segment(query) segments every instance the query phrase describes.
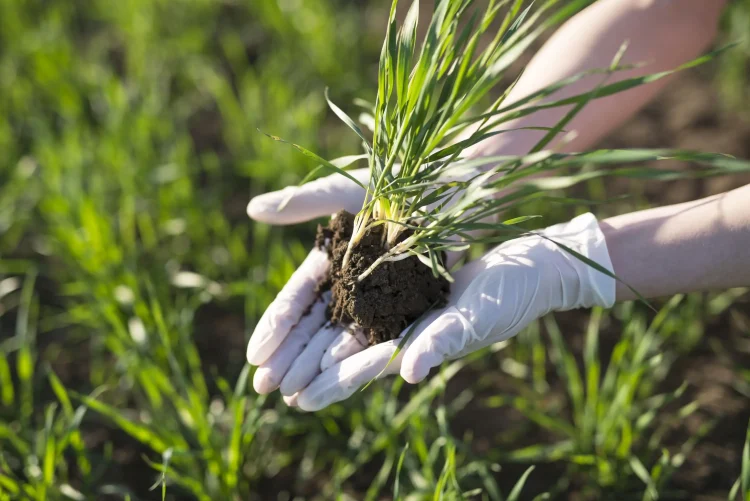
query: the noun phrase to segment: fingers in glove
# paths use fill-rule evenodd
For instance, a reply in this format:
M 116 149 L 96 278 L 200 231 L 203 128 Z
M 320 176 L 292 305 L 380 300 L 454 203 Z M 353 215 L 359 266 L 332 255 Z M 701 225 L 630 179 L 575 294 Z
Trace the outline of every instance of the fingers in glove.
M 326 309 L 332 293 L 326 292 L 317 299 L 308 313 L 303 315 L 299 322 L 294 326 L 289 334 L 271 356 L 256 370 L 253 380 L 254 389 L 260 394 L 267 394 L 277 389 L 294 361 L 304 349 L 312 338 L 326 322 Z
M 300 408 L 307 411 L 316 411 L 326 407 L 331 404 L 348 398 L 363 385 L 379 375 L 384 376 L 398 373 L 401 361 L 402 351 L 388 366 L 388 363 L 402 339 L 398 339 L 379 344 L 355 354 L 328 368 L 319 375 L 303 390 L 298 395 L 297 403 Z M 380 374 L 385 367 L 385 373 Z
M 438 366 L 445 360 L 457 356 L 465 347 L 470 345 L 475 339 L 474 329 L 466 318 L 457 308 L 452 306 L 443 311 L 440 315 L 426 326 L 405 349 L 400 371 L 401 377 L 409 383 L 416 384 L 424 379 L 432 368 Z
M 282 380 L 279 388 L 282 395 L 290 396 L 306 387 L 320 372 L 320 362 L 326 350 L 343 329 L 342 327 L 329 324 L 320 329 L 313 337 L 304 349 L 293 362 L 287 373 Z
M 346 177 L 339 174 L 334 174 L 302 185 L 260 195 L 252 199 L 247 206 L 247 212 L 250 218 L 265 223 L 281 225 L 294 224 L 321 217 L 328 216 L 342 209 L 355 213 L 362 208 L 364 197 L 364 190 L 358 185 Z M 357 169 L 349 172 L 352 176 L 363 183 L 367 182 L 369 175 L 368 169 Z M 286 200 L 286 205 L 279 209 Z
M 470 268 L 471 264 L 460 271 L 461 277 L 456 277 L 452 298 L 459 294 L 458 299 L 431 321 L 405 350 L 401 373 L 406 382 L 415 383 L 424 379 L 432 368 L 438 366 L 445 360 L 460 356 L 514 336 L 532 321 L 550 310 L 546 294 L 539 294 L 541 278 L 539 269 L 528 262 L 522 265 L 520 260 L 504 260 L 493 266 L 492 260 L 488 259 L 484 266 Z
M 470 322 L 477 319 L 479 313 L 475 311 L 477 302 L 471 298 L 476 297 L 482 302 L 498 304 L 499 299 L 491 294 L 489 290 L 467 292 L 471 287 L 475 288 L 479 277 L 486 272 L 488 264 L 482 259 L 469 262 L 453 275 L 455 280 L 451 286 L 448 306 L 441 310 L 434 310 L 419 323 L 404 350 L 404 361 L 402 365 L 401 375 L 407 382 L 416 383 L 425 378 L 431 368 L 440 364 L 443 360 L 456 356 L 467 348 L 463 343 L 471 340 L 476 344 L 477 329 Z M 485 314 L 491 321 L 497 318 L 498 312 L 494 307 L 492 312 Z M 501 280 L 490 277 L 490 282 Z M 462 311 L 468 312 L 468 320 L 466 316 Z M 482 330 L 488 327 L 482 324 Z M 433 351 L 433 347 L 440 352 Z
M 325 370 L 348 357 L 366 349 L 368 345 L 367 340 L 361 329 L 357 329 L 353 331 L 347 330 L 342 331 L 334 340 L 324 354 L 320 364 L 321 372 Z
M 313 249 L 305 260 L 292 276 L 263 314 L 252 335 L 247 348 L 247 360 L 252 365 L 261 365 L 271 356 L 282 343 L 293 327 L 299 322 L 302 315 L 315 300 L 317 295 L 316 289 L 318 284 L 323 280 L 328 269 L 329 263 L 326 253 L 319 249 Z

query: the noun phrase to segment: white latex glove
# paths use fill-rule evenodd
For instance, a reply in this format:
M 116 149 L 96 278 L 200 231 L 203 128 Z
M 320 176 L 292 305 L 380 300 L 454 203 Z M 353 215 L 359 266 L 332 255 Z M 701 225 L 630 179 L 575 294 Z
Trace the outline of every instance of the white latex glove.
M 384 375 L 398 373 L 408 382 L 415 383 L 425 378 L 430 370 L 447 359 L 455 358 L 516 335 L 533 320 L 551 311 L 598 305 L 608 307 L 614 303 L 616 281 L 581 262 L 548 240 L 534 236 L 505 243 L 455 273 L 448 306 L 432 313 L 420 323 L 409 344 L 388 367 Z M 288 404 L 312 411 L 344 399 L 383 370 L 401 340 L 396 340 L 366 348 L 363 337 L 338 328 L 323 327 L 326 297 L 313 304 L 315 286 L 326 274 L 328 263 L 325 253 L 315 249 L 292 277 L 260 321 L 248 345 L 248 361 L 259 366 L 253 383 L 258 392 L 267 393 L 279 387 Z M 263 195 L 251 201 L 247 212 L 255 219 L 270 222 L 294 222 L 336 211 L 335 200 L 351 202 L 353 211 L 361 204 L 362 192 L 354 183 L 336 176 L 301 187 L 285 210 L 277 214 L 278 201 L 289 193 Z M 547 228 L 542 234 L 573 248 L 611 271 L 612 267 L 604 238 L 593 215 L 587 213 L 565 224 Z

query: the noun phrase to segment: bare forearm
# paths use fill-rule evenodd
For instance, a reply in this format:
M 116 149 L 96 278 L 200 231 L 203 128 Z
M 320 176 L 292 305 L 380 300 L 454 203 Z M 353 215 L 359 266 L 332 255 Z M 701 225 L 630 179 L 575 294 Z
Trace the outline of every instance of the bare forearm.
M 538 52 L 527 66 L 523 75 L 507 99 L 512 102 L 563 79 L 585 71 L 608 67 L 624 41 L 630 42 L 622 64 L 644 64 L 639 68 L 619 73 L 612 77 L 613 81 L 672 69 L 700 55 L 711 43 L 716 35 L 718 20 L 725 0 L 600 0 L 564 24 Z M 568 151 L 579 151 L 589 148 L 634 114 L 661 91 L 669 83 L 670 77 L 608 97 L 593 101 L 566 126 L 566 130 L 577 132 L 577 138 L 563 147 Z M 475 157 L 499 154 L 525 154 L 540 140 L 545 132 L 522 130 L 497 136 L 476 146 L 470 155 Z M 531 126 L 554 126 L 567 113 L 568 108 L 556 108 L 543 111 L 503 125 L 503 129 Z M 583 79 L 554 95 L 554 99 L 586 92 L 595 88 L 604 77 L 600 75 Z
M 647 298 L 697 291 L 721 289 L 750 285 L 750 185 L 726 193 L 692 202 L 635 212 L 607 219 L 601 222 L 615 274 Z M 623 283 L 617 283 L 617 300 L 633 300 L 635 296 Z

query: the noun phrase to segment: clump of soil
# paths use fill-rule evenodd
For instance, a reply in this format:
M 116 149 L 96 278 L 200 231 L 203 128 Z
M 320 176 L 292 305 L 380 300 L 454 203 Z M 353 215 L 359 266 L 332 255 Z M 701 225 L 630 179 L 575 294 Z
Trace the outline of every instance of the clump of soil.
M 327 227 L 319 227 L 316 242 L 317 246 L 327 251 L 331 264 L 328 278 L 321 286 L 320 291 L 330 289 L 332 294 L 328 314 L 332 322 L 346 325 L 354 323 L 361 327 L 371 345 L 397 338 L 406 327 L 415 321 L 430 308 L 443 306 L 447 300 L 450 284 L 442 277 L 436 278 L 429 267 L 420 262 L 415 256 L 398 261 L 382 263 L 370 274 L 361 281 L 357 278 L 365 271 L 384 253 L 383 240 L 383 226 L 378 226 L 368 231 L 352 250 L 346 269 L 341 266 L 353 229 L 354 215 L 345 211 L 340 211 Z M 408 230 L 401 234 L 401 239 L 407 238 L 410 234 Z

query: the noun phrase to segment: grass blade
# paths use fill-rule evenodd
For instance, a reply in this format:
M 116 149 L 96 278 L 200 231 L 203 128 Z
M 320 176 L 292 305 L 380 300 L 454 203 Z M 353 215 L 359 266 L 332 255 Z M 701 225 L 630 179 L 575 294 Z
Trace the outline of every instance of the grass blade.
M 85 395 L 73 394 L 89 408 L 106 417 L 113 421 L 116 425 L 129 435 L 144 444 L 150 447 L 158 453 L 163 454 L 166 450 L 170 448 L 157 434 L 147 427 L 133 422 L 121 415 L 117 409 L 113 407 Z
M 363 189 L 366 189 L 364 185 L 350 174 L 343 169 L 326 160 L 314 153 L 297 144 L 292 143 L 281 138 L 280 137 L 268 134 L 258 129 L 258 131 L 275 141 L 290 145 L 304 155 L 317 161 L 322 167 L 331 171 L 342 175 L 352 181 Z
M 342 110 L 330 100 L 328 88 L 325 92 L 325 98 L 329 106 L 334 113 L 350 128 L 360 137 L 364 144 L 368 153 L 372 151 L 371 147 L 369 144 L 368 140 L 358 125 Z M 329 162 L 329 164 L 334 165 Z
M 399 495 L 400 493 L 400 481 L 401 473 L 404 461 L 409 448 L 409 443 L 407 442 L 402 451 L 399 457 L 397 464 L 395 475 L 394 488 L 393 495 L 394 499 L 400 499 Z
M 516 483 L 508 496 L 507 501 L 516 501 L 520 500 L 520 496 L 524 486 L 530 475 L 536 467 L 531 465 L 523 474 Z

